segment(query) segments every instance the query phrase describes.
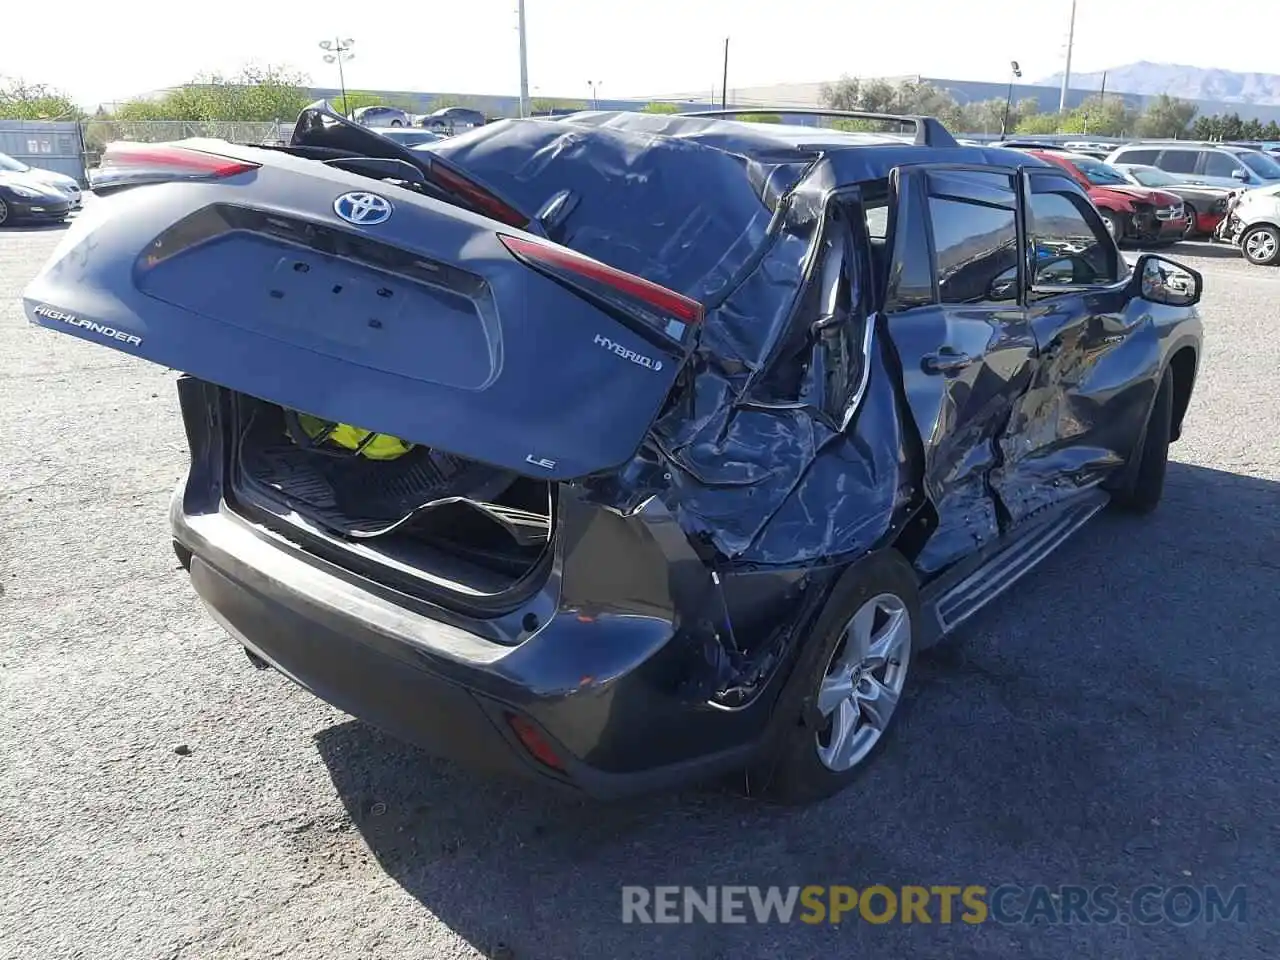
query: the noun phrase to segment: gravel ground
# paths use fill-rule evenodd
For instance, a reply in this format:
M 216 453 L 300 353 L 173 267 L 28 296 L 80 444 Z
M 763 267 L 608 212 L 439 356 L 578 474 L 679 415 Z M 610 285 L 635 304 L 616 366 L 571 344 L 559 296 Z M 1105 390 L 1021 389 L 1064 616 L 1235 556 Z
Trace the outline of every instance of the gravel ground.
M 171 375 L 102 348 L 27 326 L 17 296 L 62 235 L 57 229 L 0 232 L 0 715 L 0 958 L 193 958 L 654 957 L 942 956 L 965 957 L 1275 957 L 1279 951 L 1280 675 L 1276 657 L 1280 572 L 1280 336 L 1280 271 L 1252 268 L 1218 248 L 1185 244 L 1176 253 L 1206 273 L 1207 356 L 1160 512 L 1144 521 L 1104 516 L 918 667 L 898 733 L 854 791 L 811 809 L 779 812 L 712 789 L 606 807 L 552 798 L 531 787 L 481 781 L 395 743 L 250 664 L 203 611 L 169 548 L 164 511 L 185 457 Z M 1034 925 L 646 926 L 619 923 L 621 884 L 1116 884 L 1245 884 L 1246 923 Z

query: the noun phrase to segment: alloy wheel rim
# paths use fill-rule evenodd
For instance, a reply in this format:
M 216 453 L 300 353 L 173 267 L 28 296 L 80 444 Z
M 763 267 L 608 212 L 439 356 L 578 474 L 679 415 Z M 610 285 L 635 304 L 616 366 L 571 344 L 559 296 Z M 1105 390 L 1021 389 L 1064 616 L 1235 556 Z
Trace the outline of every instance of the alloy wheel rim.
M 1184 210 L 1187 219 L 1187 223 L 1183 235 L 1184 239 L 1191 237 L 1195 231 L 1196 227 L 1196 216 L 1193 208 L 1187 207 Z
M 1246 253 L 1252 260 L 1259 261 L 1267 260 L 1275 255 L 1277 248 L 1277 242 L 1275 236 L 1265 231 L 1258 231 L 1249 237 L 1246 243 Z
M 889 593 L 877 595 L 862 605 L 845 626 L 842 638 L 833 652 L 818 690 L 817 709 L 826 722 L 815 734 L 817 754 L 824 766 L 837 773 L 848 771 L 864 760 L 887 729 L 905 686 L 911 653 L 911 620 L 905 604 L 899 597 Z
M 1116 224 L 1113 218 L 1109 217 L 1104 217 L 1104 225 L 1109 235 L 1115 240 L 1117 236 L 1117 231 Z
M 2 224 L 8 219 L 8 209 L 6 204 L 3 199 L 0 199 L 0 224 Z

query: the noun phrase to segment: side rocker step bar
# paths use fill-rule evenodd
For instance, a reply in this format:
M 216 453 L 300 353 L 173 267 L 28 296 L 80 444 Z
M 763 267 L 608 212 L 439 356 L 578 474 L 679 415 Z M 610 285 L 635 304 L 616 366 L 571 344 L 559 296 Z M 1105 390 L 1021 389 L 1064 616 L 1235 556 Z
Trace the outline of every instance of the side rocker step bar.
M 958 564 L 924 588 L 922 598 L 926 647 L 954 630 L 1030 571 L 1108 504 L 1110 497 L 1104 490 L 1094 488 L 1011 529 L 987 550 L 968 561 Z

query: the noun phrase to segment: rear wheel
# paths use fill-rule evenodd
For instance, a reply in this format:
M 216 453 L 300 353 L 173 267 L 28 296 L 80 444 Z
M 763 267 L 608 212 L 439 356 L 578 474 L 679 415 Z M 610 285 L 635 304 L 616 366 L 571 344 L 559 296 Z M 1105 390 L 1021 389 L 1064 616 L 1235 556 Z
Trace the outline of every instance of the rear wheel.
M 1257 265 L 1268 266 L 1280 263 L 1280 230 L 1274 227 L 1265 225 L 1250 229 L 1241 239 L 1241 248 L 1247 261 Z
M 0 200 L 0 226 L 3 226 L 9 218 L 9 208 L 2 198 Z
M 841 577 L 817 622 L 777 706 L 770 746 L 749 776 L 748 787 L 771 800 L 792 804 L 816 801 L 839 792 L 855 780 L 884 741 L 903 695 L 914 650 L 915 631 L 920 621 L 916 574 L 908 562 L 895 551 L 882 551 L 856 563 Z

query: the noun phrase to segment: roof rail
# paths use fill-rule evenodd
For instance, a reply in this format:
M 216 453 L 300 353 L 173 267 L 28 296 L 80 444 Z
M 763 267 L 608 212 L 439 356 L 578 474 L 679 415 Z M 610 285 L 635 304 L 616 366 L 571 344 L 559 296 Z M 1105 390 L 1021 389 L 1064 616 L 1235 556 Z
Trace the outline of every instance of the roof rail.
M 767 108 L 745 108 L 686 112 L 678 115 L 689 117 L 718 117 L 800 115 L 887 121 L 914 125 L 914 145 L 945 148 L 959 146 L 954 138 L 937 118 L 912 115 L 898 115 L 868 112 L 811 108 L 779 107 Z

